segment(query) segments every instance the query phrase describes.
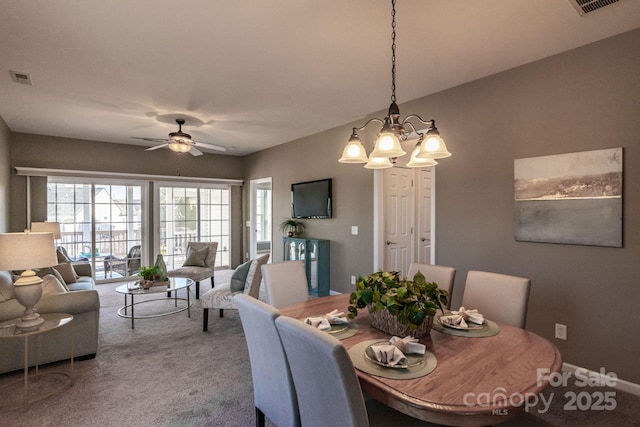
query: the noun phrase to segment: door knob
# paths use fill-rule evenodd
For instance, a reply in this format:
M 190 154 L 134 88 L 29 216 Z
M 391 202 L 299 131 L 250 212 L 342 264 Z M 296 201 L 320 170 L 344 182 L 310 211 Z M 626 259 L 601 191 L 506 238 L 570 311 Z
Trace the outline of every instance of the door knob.
M 421 237 L 421 241 L 424 242 L 428 240 L 428 239 L 423 237 L 422 239 Z
M 388 240 L 386 241 L 386 245 L 389 245 L 396 244 L 396 242 L 392 242 Z

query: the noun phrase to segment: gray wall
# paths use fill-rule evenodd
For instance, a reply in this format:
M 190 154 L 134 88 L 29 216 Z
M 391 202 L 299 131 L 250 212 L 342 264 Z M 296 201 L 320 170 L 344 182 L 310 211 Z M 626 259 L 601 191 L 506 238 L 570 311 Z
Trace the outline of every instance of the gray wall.
M 566 362 L 598 371 L 602 367 L 629 381 L 640 383 L 640 371 L 636 360 L 640 352 L 640 324 L 638 320 L 640 263 L 640 216 L 633 214 L 640 209 L 640 140 L 640 29 L 438 93 L 400 106 L 403 114 L 416 113 L 425 118 L 434 118 L 453 156 L 440 162 L 436 174 L 437 262 L 458 268 L 452 305 L 460 304 L 467 272 L 476 269 L 529 277 L 532 281 L 527 328 L 553 341 L 560 349 Z M 612 248 L 516 242 L 513 237 L 513 161 L 520 158 L 592 150 L 614 147 L 624 147 L 624 248 Z M 335 218 L 328 220 L 307 220 L 307 235 L 331 240 L 332 289 L 348 291 L 350 274 L 370 274 L 372 267 L 372 220 L 373 174 L 358 165 L 343 165 L 336 162 L 350 133 L 350 124 L 249 156 L 245 160 L 245 180 L 273 176 L 275 223 L 289 215 L 289 185 L 294 182 L 327 177 L 334 177 Z M 568 341 L 561 341 L 553 338 L 555 322 L 568 325 Z M 276 240 L 274 258 L 282 260 L 282 243 Z M 360 236 L 349 235 L 350 225 L 360 225 Z
M 127 173 L 156 175 L 235 179 L 242 179 L 242 158 L 238 157 L 210 154 L 195 157 L 188 154 L 179 155 L 169 150 L 158 150 L 146 152 L 144 147 L 28 134 L 11 133 L 11 166 Z M 26 177 L 16 175 L 15 169 L 11 168 L 12 179 L 11 188 L 12 197 L 10 227 L 12 231 L 23 230 L 26 226 Z M 43 209 L 46 200 L 46 180 L 32 177 L 32 220 L 42 220 L 47 211 Z M 232 186 L 232 226 L 235 231 L 241 229 L 242 189 L 238 186 Z M 241 262 L 242 242 L 240 232 L 232 237 L 231 263 L 235 266 Z M 153 227 L 151 211 L 148 218 Z
M 9 231 L 10 199 L 10 178 L 11 174 L 10 159 L 10 131 L 1 117 L 0 118 L 0 232 L 5 232 Z

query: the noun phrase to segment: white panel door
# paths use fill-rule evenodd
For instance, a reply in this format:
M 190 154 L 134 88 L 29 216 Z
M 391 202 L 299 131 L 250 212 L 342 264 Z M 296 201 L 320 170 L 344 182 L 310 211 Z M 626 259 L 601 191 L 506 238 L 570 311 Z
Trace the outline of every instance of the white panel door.
M 387 271 L 394 270 L 398 271 L 403 275 L 407 274 L 409 265 L 412 259 L 413 237 L 413 215 L 414 207 L 413 174 L 413 170 L 397 167 L 384 169 L 385 242 L 385 264 L 383 268 Z
M 417 183 L 416 187 L 418 204 L 416 225 L 417 235 L 417 249 L 415 258 L 417 263 L 427 264 L 431 263 L 431 247 L 432 243 L 431 234 L 431 213 L 432 209 L 431 202 L 431 170 L 418 170 L 417 177 Z

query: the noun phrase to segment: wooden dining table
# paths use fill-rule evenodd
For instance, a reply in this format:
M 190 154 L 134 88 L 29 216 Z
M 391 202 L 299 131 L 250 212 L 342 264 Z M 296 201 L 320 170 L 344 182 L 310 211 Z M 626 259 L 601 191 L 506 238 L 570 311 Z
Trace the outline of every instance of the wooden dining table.
M 547 340 L 529 331 L 495 321 L 500 330 L 497 335 L 486 337 L 453 336 L 432 329 L 429 335 L 419 339 L 437 359 L 437 366 L 430 374 L 414 379 L 390 379 L 356 370 L 362 390 L 375 399 L 410 416 L 430 422 L 453 426 L 479 426 L 497 424 L 515 416 L 526 410 L 549 384 L 548 379 L 550 374 L 561 371 L 562 359 L 559 350 Z M 348 313 L 348 293 L 326 297 L 316 298 L 280 309 L 281 314 L 299 319 L 326 314 L 335 309 Z M 341 341 L 348 350 L 353 346 L 366 340 L 389 339 L 390 335 L 372 327 L 367 309 L 360 309 L 356 318 L 349 321 L 356 323 L 358 330 L 356 334 Z

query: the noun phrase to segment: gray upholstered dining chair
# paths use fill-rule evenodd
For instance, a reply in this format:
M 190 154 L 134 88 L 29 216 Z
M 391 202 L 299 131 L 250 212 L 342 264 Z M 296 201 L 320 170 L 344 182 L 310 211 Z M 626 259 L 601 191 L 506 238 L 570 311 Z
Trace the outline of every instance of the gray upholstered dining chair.
M 482 271 L 469 271 L 466 280 L 462 303 L 465 308 L 472 309 L 478 309 L 486 318 L 509 324 L 521 328 L 525 328 L 530 285 L 530 279 L 514 276 Z
M 452 267 L 430 264 L 411 263 L 408 272 L 407 277 L 411 280 L 418 271 L 422 273 L 427 281 L 436 283 L 438 287 L 447 291 L 449 295 L 446 307 L 450 309 L 451 297 L 453 290 L 456 269 Z
M 279 308 L 305 301 L 309 298 L 307 278 L 303 261 L 286 261 L 282 262 L 262 265 L 262 275 L 264 279 L 266 298 L 266 302 L 273 307 Z
M 398 427 L 405 426 L 431 426 L 432 424 L 421 421 L 401 413 L 369 397 L 364 399 L 355 369 L 347 351 L 340 341 L 333 336 L 310 326 L 299 320 L 284 316 L 278 316 L 275 321 L 291 372 L 296 392 L 302 426 L 309 427 L 339 426 L 343 427 L 390 426 Z
M 211 279 L 212 289 L 214 286 L 214 280 L 215 264 L 218 242 L 187 242 L 187 258 L 181 267 L 168 271 L 167 274 L 170 277 L 184 277 L 194 280 L 196 286 L 195 293 L 196 299 L 199 299 L 200 281 Z M 206 257 L 203 259 L 198 259 L 198 257 L 190 257 L 190 251 L 198 252 L 207 248 Z M 193 258 L 194 262 L 189 261 Z
M 234 296 L 234 301 L 239 313 L 248 346 L 254 394 L 254 403 L 256 411 L 256 426 L 261 427 L 265 425 L 265 416 L 274 424 L 278 426 L 300 426 L 300 418 L 297 399 L 293 381 L 285 353 L 275 323 L 280 314 L 277 309 L 245 294 L 241 293 Z

